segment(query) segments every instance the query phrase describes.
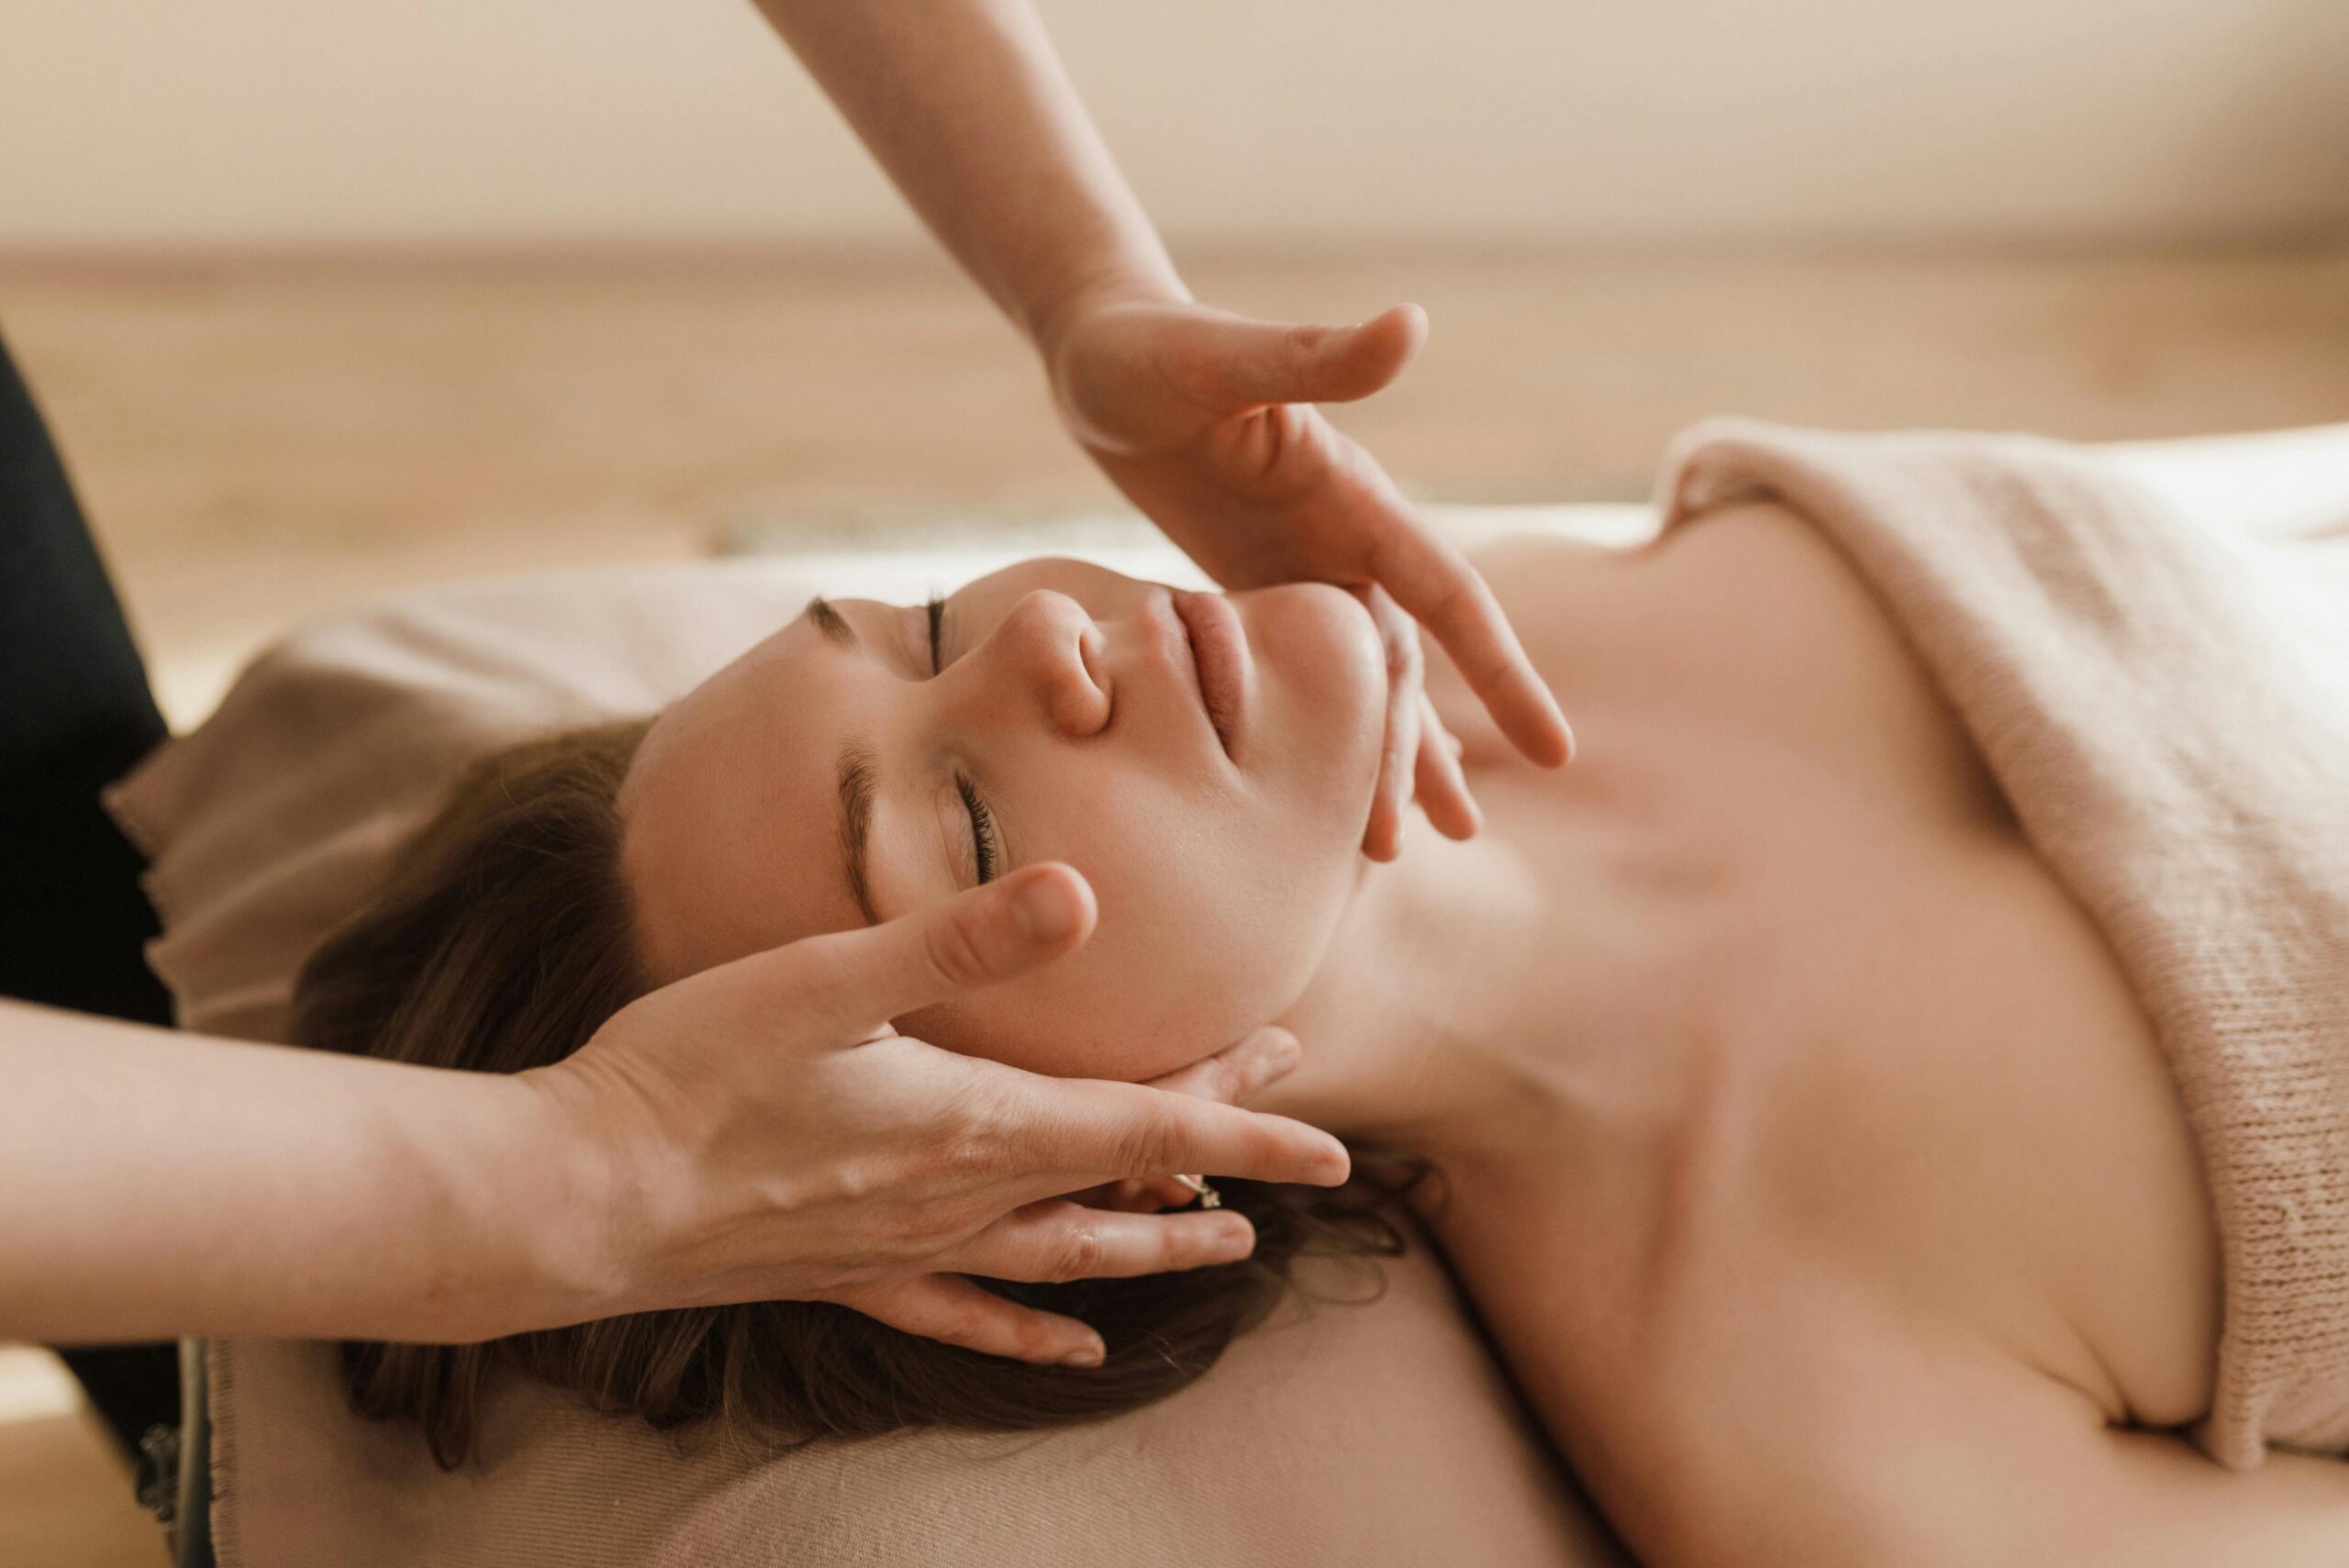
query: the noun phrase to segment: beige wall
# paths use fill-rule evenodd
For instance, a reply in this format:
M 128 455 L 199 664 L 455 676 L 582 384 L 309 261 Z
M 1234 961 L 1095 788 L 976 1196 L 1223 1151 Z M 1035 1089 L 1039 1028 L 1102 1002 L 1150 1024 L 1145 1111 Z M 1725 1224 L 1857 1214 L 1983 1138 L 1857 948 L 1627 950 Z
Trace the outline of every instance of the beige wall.
M 1056 0 L 1044 10 L 1111 140 L 1166 228 L 1189 239 L 1649 240 L 1985 235 L 2220 237 L 2349 224 L 2349 0 Z M 743 0 L 6 0 L 0 26 L 0 243 L 537 237 L 875 239 L 908 232 L 900 207 Z

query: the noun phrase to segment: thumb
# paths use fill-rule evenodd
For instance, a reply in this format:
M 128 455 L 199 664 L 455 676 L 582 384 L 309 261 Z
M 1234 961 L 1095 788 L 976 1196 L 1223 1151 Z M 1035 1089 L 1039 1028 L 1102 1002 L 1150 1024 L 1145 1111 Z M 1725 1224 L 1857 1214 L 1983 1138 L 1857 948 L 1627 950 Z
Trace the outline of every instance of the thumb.
M 1371 395 L 1391 383 L 1416 355 L 1427 336 L 1427 317 L 1417 305 L 1399 305 L 1365 323 L 1352 327 L 1295 326 L 1228 317 L 1198 323 L 1203 340 L 1193 347 L 1202 383 L 1197 390 L 1202 399 L 1224 413 L 1270 404 L 1353 401 Z
M 1050 862 L 1028 867 L 947 901 L 871 928 L 809 938 L 745 962 L 769 963 L 794 1012 L 815 1022 L 833 1042 L 844 1045 L 874 1037 L 895 1018 L 1011 978 L 1066 954 L 1087 940 L 1098 917 L 1096 902 L 1085 877 L 1065 863 Z

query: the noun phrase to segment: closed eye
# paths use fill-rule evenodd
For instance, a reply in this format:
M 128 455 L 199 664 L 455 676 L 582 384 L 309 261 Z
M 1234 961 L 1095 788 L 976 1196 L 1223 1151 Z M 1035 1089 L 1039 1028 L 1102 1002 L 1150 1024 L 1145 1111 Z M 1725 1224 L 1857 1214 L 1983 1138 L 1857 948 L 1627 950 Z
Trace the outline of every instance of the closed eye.
M 983 885 L 997 874 L 1001 853 L 1000 839 L 991 811 L 968 776 L 957 772 L 954 782 L 970 819 L 973 836 L 975 882 Z
M 997 874 L 1001 855 L 1000 837 L 992 812 L 970 778 L 958 771 L 953 779 L 968 817 L 972 832 L 975 883 L 985 884 Z M 942 596 L 932 595 L 925 604 L 934 675 L 942 672 L 944 662 L 942 652 L 945 602 Z

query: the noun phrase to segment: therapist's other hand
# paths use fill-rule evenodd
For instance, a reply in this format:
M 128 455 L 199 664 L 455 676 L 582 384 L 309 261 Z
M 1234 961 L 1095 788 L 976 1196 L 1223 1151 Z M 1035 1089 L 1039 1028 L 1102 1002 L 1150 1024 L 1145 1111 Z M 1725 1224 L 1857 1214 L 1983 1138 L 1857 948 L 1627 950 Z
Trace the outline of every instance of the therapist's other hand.
M 1572 733 L 1481 575 L 1420 517 L 1369 452 L 1334 428 L 1313 404 L 1363 399 L 1390 384 L 1416 354 L 1427 332 L 1425 313 L 1406 304 L 1354 327 L 1297 326 L 1258 321 L 1161 295 L 1108 292 L 1082 298 L 1040 328 L 1038 340 L 1063 417 L 1085 449 L 1120 489 L 1219 583 L 1233 589 L 1313 579 L 1345 585 L 1364 596 L 1386 649 L 1390 680 L 1386 750 L 1364 850 L 1386 860 L 1399 851 L 1403 806 L 1413 787 L 1432 825 L 1454 839 L 1472 835 L 1479 822 L 1453 747 L 1420 690 L 1419 625 L 1432 632 L 1508 739 L 1537 764 L 1558 766 L 1572 753 Z
M 706 972 L 649 995 L 614 1017 L 581 1051 L 528 1075 L 552 1111 L 557 1144 L 583 1154 L 560 1166 L 596 1216 L 579 1237 L 577 1318 L 759 1299 L 832 1299 L 904 1329 L 998 1355 L 1078 1365 L 1099 1359 L 1102 1342 L 1088 1326 L 997 1298 L 963 1275 L 1030 1282 L 1135 1274 L 1238 1261 L 1254 1247 L 1246 1219 L 1227 1212 L 1126 1213 L 1085 1207 L 1062 1196 L 1127 1180 L 1195 1172 L 1264 1181 L 1337 1184 L 1350 1168 L 1342 1144 L 1313 1128 L 1204 1097 L 1141 1084 L 1051 1078 L 941 1050 L 895 1032 L 888 1020 L 1054 961 L 1088 939 L 1097 914 L 1088 884 L 1071 867 L 1045 863 L 882 926 L 812 938 Z M 1242 1044 L 1231 1095 L 1242 1094 L 1284 1051 L 1261 1040 Z

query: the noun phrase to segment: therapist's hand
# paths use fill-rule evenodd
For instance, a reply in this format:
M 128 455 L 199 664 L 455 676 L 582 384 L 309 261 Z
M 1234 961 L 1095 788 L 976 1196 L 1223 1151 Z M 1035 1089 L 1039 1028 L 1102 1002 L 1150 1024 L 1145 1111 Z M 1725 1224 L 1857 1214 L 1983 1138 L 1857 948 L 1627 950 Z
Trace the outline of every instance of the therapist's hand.
M 1387 650 L 1389 700 L 1384 760 L 1364 847 L 1373 858 L 1390 859 L 1399 849 L 1403 806 L 1413 792 L 1438 830 L 1464 839 L 1479 824 L 1452 744 L 1422 694 L 1419 625 L 1432 631 L 1505 734 L 1531 761 L 1554 767 L 1571 755 L 1571 731 L 1478 572 L 1421 519 L 1373 457 L 1325 420 L 1314 403 L 1359 400 L 1388 385 L 1416 354 L 1427 331 L 1419 307 L 1401 305 L 1358 327 L 1316 327 L 1260 322 L 1148 291 L 1124 295 L 1113 289 L 1080 298 L 1039 328 L 1038 340 L 1063 416 L 1081 444 L 1124 493 L 1220 584 L 1233 589 L 1313 579 L 1345 585 L 1364 597 Z
M 552 1113 L 555 1146 L 598 1152 L 562 1166 L 597 1219 L 579 1237 L 580 1318 L 651 1308 L 776 1298 L 830 1299 L 915 1333 L 1024 1361 L 1085 1364 L 1100 1359 L 1101 1340 L 1086 1325 L 1004 1301 L 963 1276 L 1035 1281 L 1137 1274 L 1240 1260 L 1254 1246 L 1248 1221 L 1231 1212 L 1140 1213 L 1082 1206 L 1061 1195 L 1177 1173 L 1336 1185 L 1349 1172 L 1343 1145 L 1307 1125 L 1225 1105 L 1287 1068 L 1295 1042 L 1267 1030 L 1169 1088 L 1045 1077 L 941 1050 L 895 1032 L 888 1020 L 1052 962 L 1085 942 L 1097 918 L 1090 888 L 1071 867 L 1052 863 L 1025 869 L 941 905 L 872 929 L 816 937 L 706 972 L 651 994 L 614 1017 L 580 1052 L 528 1075 Z

